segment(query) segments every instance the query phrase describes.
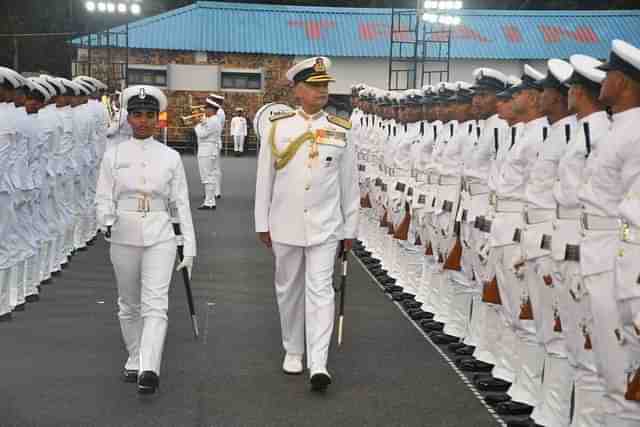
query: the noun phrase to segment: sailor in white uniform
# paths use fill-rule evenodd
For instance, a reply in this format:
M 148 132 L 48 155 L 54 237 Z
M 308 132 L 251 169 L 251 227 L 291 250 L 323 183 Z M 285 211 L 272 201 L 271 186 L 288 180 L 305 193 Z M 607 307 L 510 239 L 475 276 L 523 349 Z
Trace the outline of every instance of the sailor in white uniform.
M 199 209 L 216 209 L 216 185 L 217 179 L 216 166 L 219 166 L 219 160 L 222 128 L 221 124 L 220 117 L 217 113 L 220 109 L 220 105 L 211 98 L 206 98 L 205 115 L 202 121 L 194 128 L 198 141 L 198 163 L 201 180 L 204 188 L 205 198 Z
M 178 270 L 185 268 L 191 272 L 196 251 L 196 244 L 189 203 L 188 187 L 183 165 L 179 154 L 153 138 L 159 112 L 167 109 L 167 98 L 159 89 L 149 86 L 132 86 L 123 91 L 123 107 L 128 109 L 128 119 L 134 134 L 131 139 L 108 149 L 104 156 L 98 182 L 96 200 L 99 225 L 111 242 L 110 254 L 117 281 L 120 326 L 128 354 L 124 369 L 124 379 L 128 382 L 137 382 L 139 393 L 147 394 L 154 393 L 158 387 L 162 354 L 167 328 L 168 294 L 176 252 L 176 239 L 171 220 L 179 222 L 184 240 L 184 260 L 178 266 Z
M 331 64 L 328 58 L 316 57 L 301 61 L 287 72 L 287 78 L 294 83 L 293 91 L 302 104 L 297 111 L 274 116 L 268 135 L 268 143 L 262 145 L 259 153 L 256 188 L 255 215 L 256 230 L 261 241 L 273 250 L 275 257 L 275 285 L 280 314 L 283 344 L 286 354 L 283 365 L 285 373 L 302 374 L 306 340 L 307 366 L 309 370 L 312 390 L 325 390 L 332 380 L 326 367 L 334 320 L 334 291 L 332 285 L 335 256 L 341 241 L 346 251 L 350 250 L 357 231 L 359 204 L 358 174 L 356 168 L 355 147 L 350 140 L 350 124 L 347 120 L 329 115 L 322 110 L 328 100 L 328 83 L 334 79 L 326 72 Z
M 219 107 L 216 113 L 221 127 L 221 136 L 219 140 L 218 147 L 218 155 L 214 162 L 215 184 L 216 188 L 215 193 L 216 198 L 221 198 L 221 185 L 222 177 L 221 158 L 221 154 L 223 143 L 223 136 L 225 128 L 226 116 L 223 106 L 225 98 L 220 95 L 211 93 L 208 98 L 212 100 L 219 105 Z
M 245 139 L 247 135 L 247 121 L 244 115 L 244 110 L 241 108 L 237 108 L 236 113 L 232 119 L 230 125 L 230 133 L 233 138 L 234 144 L 234 153 L 235 151 L 237 156 L 244 152 L 244 147 Z

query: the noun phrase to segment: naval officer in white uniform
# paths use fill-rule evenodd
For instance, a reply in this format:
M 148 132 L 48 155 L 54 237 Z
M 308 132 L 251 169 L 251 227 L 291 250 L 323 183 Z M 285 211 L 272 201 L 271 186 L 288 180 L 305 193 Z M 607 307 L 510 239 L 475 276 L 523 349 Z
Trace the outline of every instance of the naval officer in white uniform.
M 355 147 L 350 140 L 350 122 L 338 117 L 329 115 L 322 110 L 328 100 L 328 83 L 334 80 L 327 72 L 331 64 L 329 58 L 315 57 L 300 62 L 287 72 L 287 77 L 293 84 L 294 93 L 302 106 L 295 111 L 274 116 L 268 134 L 268 143 L 262 145 L 259 153 L 256 188 L 255 217 L 256 230 L 262 243 L 273 249 L 275 256 L 275 284 L 281 322 L 283 346 L 286 352 L 282 370 L 289 374 L 302 374 L 306 340 L 306 352 L 312 390 L 325 390 L 332 380 L 326 366 L 334 319 L 334 291 L 332 285 L 334 263 L 339 244 L 343 243 L 346 250 L 350 250 L 357 231 L 359 200 L 359 191 L 355 158 Z
M 184 168 L 179 154 L 153 138 L 159 112 L 167 109 L 167 99 L 159 89 L 149 86 L 131 86 L 123 92 L 123 107 L 128 109 L 128 120 L 133 130 L 132 138 L 108 149 L 103 158 L 97 188 L 96 200 L 99 225 L 111 242 L 110 254 L 118 286 L 119 319 L 124 342 L 128 351 L 124 374 L 125 382 L 138 382 L 138 393 L 153 394 L 158 387 L 162 353 L 167 327 L 168 294 L 176 252 L 176 239 L 172 225 L 172 218 L 179 221 L 184 239 L 184 260 L 178 266 L 178 270 L 184 268 L 191 272 L 196 251 L 196 244 L 189 203 L 189 195 Z

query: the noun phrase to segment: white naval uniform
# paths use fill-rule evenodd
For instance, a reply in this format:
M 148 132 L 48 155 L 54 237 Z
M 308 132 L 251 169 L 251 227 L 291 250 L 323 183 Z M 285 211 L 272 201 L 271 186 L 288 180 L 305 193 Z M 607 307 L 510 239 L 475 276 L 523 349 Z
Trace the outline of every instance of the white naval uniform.
M 117 145 L 122 142 L 127 140 L 133 136 L 133 131 L 128 121 L 128 114 L 127 109 L 123 108 L 116 113 L 116 118 L 111 123 L 106 132 L 107 140 L 107 149 L 114 145 Z
M 222 171 L 221 164 L 221 151 L 223 147 L 223 137 L 221 137 L 218 143 L 217 150 L 218 154 L 214 161 L 215 187 L 215 196 L 217 197 L 221 196 Z M 217 117 L 218 117 L 221 129 L 221 134 L 224 134 L 226 118 L 226 114 L 222 108 L 219 108 L 217 112 Z
M 327 143 L 318 144 L 319 153 L 314 162 L 308 163 L 312 142 L 306 141 L 284 168 L 276 171 L 270 143 L 262 144 L 259 153 L 256 187 L 255 218 L 256 232 L 270 232 L 276 261 L 275 284 L 281 320 L 283 345 L 287 353 L 301 355 L 305 353 L 305 330 L 307 342 L 307 365 L 312 373 L 325 370 L 333 327 L 334 312 L 333 267 L 339 240 L 355 238 L 358 224 L 359 194 L 354 147 L 346 130 L 329 122 L 326 113 L 320 112 L 310 118 L 300 110 L 295 115 L 272 122 L 277 126 L 274 142 L 278 150 L 283 151 L 291 140 L 310 130 L 324 129 L 336 132 L 340 139 L 327 138 Z
M 216 206 L 216 184 L 218 176 L 216 168 L 219 167 L 219 162 L 222 127 L 219 116 L 205 117 L 194 129 L 198 139 L 198 152 L 197 156 L 201 181 L 204 187 L 205 197 L 204 206 Z
M 552 344 L 555 352 L 561 355 L 564 351 L 573 370 L 574 406 L 571 427 L 597 427 L 602 425 L 603 417 L 601 406 L 604 393 L 604 382 L 598 374 L 594 358 L 593 350 L 586 345 L 585 333 L 590 334 L 591 322 L 586 321 L 591 318 L 589 295 L 585 290 L 582 280 L 579 261 L 565 259 L 566 245 L 579 246 L 581 238 L 580 215 L 582 210 L 578 196 L 578 190 L 585 180 L 587 159 L 603 143 L 609 128 L 609 119 L 605 111 L 599 111 L 582 118 L 578 123 L 577 133 L 571 140 L 558 164 L 558 179 L 554 185 L 553 193 L 558 206 L 552 239 L 552 257 L 556 264 L 557 273 L 553 275 L 554 285 L 561 295 L 559 299 L 559 313 L 563 332 Z M 585 123 L 589 128 L 590 142 L 588 148 L 586 142 Z
M 616 266 L 626 262 L 625 257 L 617 257 L 621 248 L 618 216 L 621 212 L 618 207 L 640 176 L 640 148 L 637 127 L 640 117 L 640 107 L 613 114 L 610 131 L 590 157 L 587 166 L 590 172 L 587 183 L 580 188 L 579 197 L 584 205 L 583 238 L 580 245 L 580 263 L 585 287 L 590 296 L 592 321 L 591 338 L 598 373 L 604 379 L 606 391 L 603 401 L 604 425 L 608 427 L 638 425 L 638 402 L 627 401 L 624 396 L 627 379 L 630 369 L 630 360 L 633 356 L 635 343 L 631 340 L 636 338 L 626 336 L 628 328 L 622 326 L 630 321 L 619 305 L 620 291 L 629 287 L 628 278 L 624 279 L 617 286 Z M 625 215 L 634 218 L 625 210 Z M 617 335 L 616 330 L 623 331 Z
M 124 341 L 128 351 L 128 358 L 124 369 L 160 372 L 162 352 L 167 326 L 168 293 L 176 252 L 176 242 L 168 207 L 174 207 L 184 238 L 184 256 L 196 256 L 195 236 L 191 216 L 187 183 L 183 165 L 178 153 L 152 138 L 141 140 L 133 138 L 105 151 L 98 182 L 96 200 L 99 224 L 103 230 L 111 225 L 111 257 L 118 285 L 119 318 Z M 136 199 L 146 195 L 150 199 L 151 212 L 136 211 Z
M 234 151 L 240 153 L 244 152 L 244 145 L 245 139 L 247 135 L 247 122 L 245 118 L 237 116 L 233 117 L 230 123 L 230 134 L 233 138 L 234 142 Z

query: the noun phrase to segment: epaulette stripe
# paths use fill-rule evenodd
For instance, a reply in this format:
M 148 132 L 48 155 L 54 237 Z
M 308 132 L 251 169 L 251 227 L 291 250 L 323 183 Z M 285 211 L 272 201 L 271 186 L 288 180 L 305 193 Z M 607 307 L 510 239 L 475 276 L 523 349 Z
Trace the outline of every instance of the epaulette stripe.
M 269 118 L 270 121 L 272 122 L 286 118 L 294 116 L 297 113 L 293 112 L 285 112 L 283 113 L 277 114 Z
M 332 115 L 328 115 L 327 120 L 331 123 L 340 127 L 347 129 L 347 130 L 351 129 L 352 125 L 351 122 L 341 117 Z

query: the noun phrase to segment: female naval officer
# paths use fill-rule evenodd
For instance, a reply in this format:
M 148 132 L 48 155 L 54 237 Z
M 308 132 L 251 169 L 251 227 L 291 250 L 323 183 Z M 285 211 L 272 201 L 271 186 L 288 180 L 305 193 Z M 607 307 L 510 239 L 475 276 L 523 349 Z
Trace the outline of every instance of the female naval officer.
M 97 188 L 96 201 L 99 224 L 111 244 L 110 253 L 118 288 L 119 321 L 128 356 L 124 367 L 123 378 L 126 382 L 137 382 L 138 394 L 152 394 L 158 389 L 162 354 L 167 328 L 168 294 L 177 247 L 172 221 L 179 221 L 184 241 L 184 260 L 178 265 L 177 270 L 186 268 L 190 275 L 196 253 L 196 243 L 189 203 L 188 186 L 182 161 L 178 153 L 153 138 L 159 112 L 167 109 L 167 98 L 159 88 L 141 85 L 127 88 L 123 93 L 123 108 L 127 109 L 129 123 L 134 133 L 131 138 L 107 150 L 102 163 Z

